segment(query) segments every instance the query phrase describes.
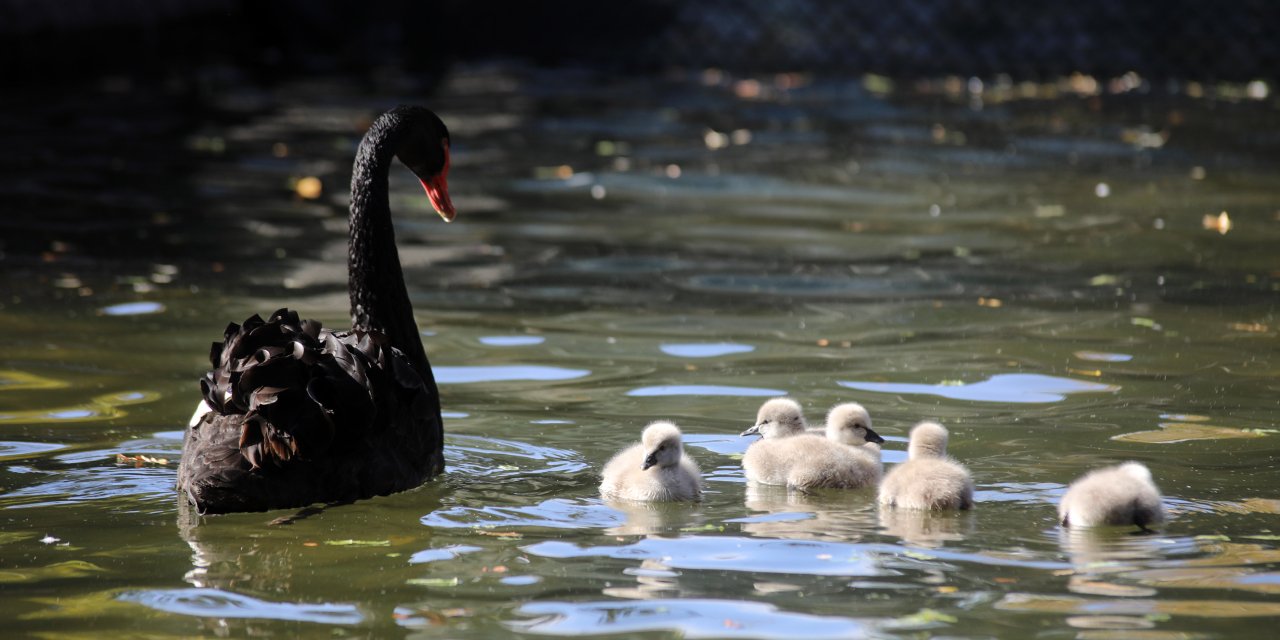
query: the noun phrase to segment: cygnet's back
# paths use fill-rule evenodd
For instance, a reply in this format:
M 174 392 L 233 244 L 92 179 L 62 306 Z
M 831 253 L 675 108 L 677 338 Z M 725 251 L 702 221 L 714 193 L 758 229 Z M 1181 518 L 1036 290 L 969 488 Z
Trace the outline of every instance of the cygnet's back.
M 922 422 L 912 428 L 908 448 L 908 460 L 890 470 L 880 486 L 879 501 L 883 505 L 908 509 L 935 510 L 968 509 L 973 506 L 973 484 L 968 469 L 945 455 L 949 432 L 942 425 L 932 422 Z
M 1108 525 L 1135 525 L 1144 530 L 1150 525 L 1162 523 L 1166 518 L 1160 494 L 1147 467 L 1137 462 L 1127 462 L 1122 464 L 1091 471 L 1071 484 L 1059 503 L 1059 520 L 1064 527 L 1084 527 Z
M 619 452 L 604 467 L 600 493 L 603 498 L 641 501 L 677 501 L 700 500 L 702 491 L 700 471 L 695 462 L 683 452 L 680 429 L 671 422 L 659 421 L 651 424 L 643 430 L 641 442 Z
M 830 441 L 824 437 L 808 434 L 789 437 L 760 440 L 749 447 L 743 458 L 743 467 L 748 480 L 765 484 L 785 485 L 794 488 L 856 488 L 872 486 L 879 482 L 882 469 L 878 446 L 871 444 L 860 447 L 853 447 Z

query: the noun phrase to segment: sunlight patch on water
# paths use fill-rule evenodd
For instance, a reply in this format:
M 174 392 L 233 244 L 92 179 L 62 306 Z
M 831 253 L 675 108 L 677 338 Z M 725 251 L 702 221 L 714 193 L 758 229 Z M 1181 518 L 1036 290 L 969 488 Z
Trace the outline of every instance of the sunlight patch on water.
M 156 302 L 134 302 L 130 303 L 124 303 L 108 306 L 99 310 L 102 314 L 110 316 L 128 316 L 154 314 L 163 312 L 166 308 L 163 304 Z
M 440 366 L 432 367 L 438 384 L 462 384 L 486 382 L 528 381 L 557 381 L 581 378 L 591 374 L 589 370 L 536 365 L 501 365 L 497 366 Z
M 771 604 L 739 600 L 703 599 L 655 599 L 646 601 L 538 602 L 525 604 L 516 612 L 534 619 L 505 623 L 511 628 L 520 632 L 557 636 L 592 636 L 600 634 L 635 634 L 647 632 L 673 632 L 682 638 L 745 638 L 814 639 L 871 637 L 874 628 L 865 622 L 847 618 L 786 612 Z
M 686 343 L 682 344 L 666 344 L 659 346 L 662 352 L 673 356 L 691 358 L 705 358 L 726 355 L 751 352 L 756 348 L 751 345 L 728 343 Z
M 118 598 L 123 601 L 136 603 L 162 612 L 199 617 L 265 619 L 349 625 L 359 624 L 365 618 L 355 605 L 329 603 L 311 604 L 280 602 L 272 602 L 218 589 L 185 588 L 181 589 L 144 591 L 124 593 Z
M 717 385 L 661 385 L 657 386 L 642 387 L 628 391 L 626 395 L 636 397 L 673 396 L 730 396 L 753 397 L 769 397 L 786 395 L 787 391 L 774 389 Z
M 1154 444 L 1169 444 L 1203 440 L 1240 439 L 1248 439 L 1265 437 L 1265 433 L 1198 423 L 1169 422 L 1159 424 L 1160 429 L 1128 433 L 1114 436 L 1110 439 L 1118 441 Z
M 510 347 L 515 346 L 525 346 L 542 344 L 546 338 L 541 336 L 515 335 L 513 336 L 485 336 L 477 339 L 481 343 L 490 346 Z
M 665 566 L 678 569 L 840 576 L 871 576 L 893 574 L 880 567 L 868 545 L 860 545 L 799 540 L 743 538 L 720 536 L 684 536 L 677 538 L 647 538 L 628 545 L 583 547 L 568 542 L 546 541 L 522 547 L 525 552 L 544 557 L 561 558 L 605 557 L 634 560 L 650 559 L 659 561 Z
M 162 397 L 159 393 L 147 391 L 128 391 L 101 395 L 93 398 L 86 404 L 50 409 L 23 410 L 0 413 L 0 423 L 20 422 L 41 424 L 48 423 L 79 422 L 120 418 L 128 413 L 117 407 L 154 401 Z
M 968 384 L 959 383 L 934 385 L 910 383 L 890 383 L 855 381 L 838 381 L 840 386 L 863 391 L 883 393 L 926 394 L 957 400 L 1012 403 L 1046 403 L 1063 401 L 1068 394 L 1114 392 L 1120 390 L 1119 386 L 1096 383 L 1039 374 L 997 374 L 984 381 Z
M 60 389 L 70 387 L 69 383 L 17 370 L 0 370 L 0 391 L 32 390 L 41 389 Z

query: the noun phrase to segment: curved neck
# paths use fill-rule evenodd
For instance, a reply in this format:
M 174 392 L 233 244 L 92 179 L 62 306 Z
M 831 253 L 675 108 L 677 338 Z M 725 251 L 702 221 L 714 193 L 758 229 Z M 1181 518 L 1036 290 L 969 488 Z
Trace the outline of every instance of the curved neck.
M 353 328 L 364 331 L 377 331 L 387 336 L 392 344 L 407 355 L 425 381 L 432 381 L 432 376 L 406 289 L 396 246 L 388 196 L 388 174 L 395 154 L 411 123 L 399 114 L 389 113 L 375 121 L 359 146 L 353 168 L 349 225 L 349 247 L 348 264 L 349 290 Z

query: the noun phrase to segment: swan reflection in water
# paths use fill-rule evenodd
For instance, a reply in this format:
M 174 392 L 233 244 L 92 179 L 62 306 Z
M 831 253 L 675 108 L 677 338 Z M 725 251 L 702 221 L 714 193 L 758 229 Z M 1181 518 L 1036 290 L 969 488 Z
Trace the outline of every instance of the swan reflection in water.
M 236 637 L 278 631 L 278 620 L 303 621 L 342 625 L 363 625 L 383 619 L 391 613 L 370 608 L 377 595 L 398 588 L 404 590 L 404 603 L 421 594 L 404 583 L 421 572 L 406 561 L 413 552 L 429 545 L 429 535 L 422 530 L 418 515 L 438 509 L 443 501 L 437 491 L 421 489 L 396 496 L 346 505 L 336 509 L 316 508 L 260 514 L 225 515 L 214 518 L 201 517 L 187 500 L 179 500 L 178 533 L 192 550 L 191 563 L 182 578 L 191 588 L 137 591 L 129 599 L 157 610 L 199 618 L 202 630 L 212 635 Z M 356 555 L 369 570 L 348 571 Z M 334 584 L 343 584 L 344 600 L 334 601 Z M 375 517 L 381 522 L 375 534 L 369 533 L 368 522 Z M 374 536 L 372 540 L 347 540 Z

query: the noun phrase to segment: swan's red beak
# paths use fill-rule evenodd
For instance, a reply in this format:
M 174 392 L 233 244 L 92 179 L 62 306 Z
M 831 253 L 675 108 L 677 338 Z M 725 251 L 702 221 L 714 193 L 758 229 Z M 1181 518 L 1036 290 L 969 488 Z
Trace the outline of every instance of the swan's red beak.
M 447 177 L 451 167 L 450 146 L 447 138 L 440 141 L 443 152 L 443 165 L 439 173 L 429 178 L 420 180 L 433 207 L 446 222 L 450 222 L 457 216 L 449 194 L 447 184 Z
M 451 222 L 456 216 L 456 211 L 452 203 L 448 191 L 446 174 L 443 172 L 429 179 L 420 180 L 434 209 L 447 222 Z

